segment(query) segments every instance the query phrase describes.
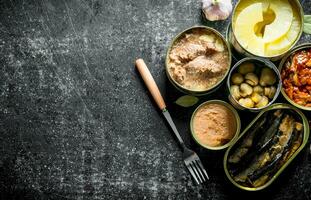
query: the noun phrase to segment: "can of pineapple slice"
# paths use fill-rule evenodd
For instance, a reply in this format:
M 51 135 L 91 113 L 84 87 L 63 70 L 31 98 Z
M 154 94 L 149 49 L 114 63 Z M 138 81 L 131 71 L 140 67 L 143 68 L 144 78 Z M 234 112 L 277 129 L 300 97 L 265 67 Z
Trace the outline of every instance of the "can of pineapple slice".
M 296 11 L 299 18 L 300 25 L 299 32 L 296 38 L 292 43 L 289 48 L 282 52 L 271 56 L 262 56 L 252 53 L 244 47 L 241 44 L 237 39 L 233 29 L 234 29 L 234 24 L 237 17 L 237 12 L 240 10 L 238 9 L 241 4 L 250 5 L 251 5 L 252 1 L 244 0 L 239 0 L 234 9 L 231 21 L 227 27 L 226 38 L 234 52 L 235 50 L 239 57 L 256 57 L 268 59 L 272 61 L 277 61 L 279 60 L 293 48 L 299 40 L 301 36 L 303 31 L 304 15 L 303 9 L 299 1 L 300 0 L 288 0 L 288 1 L 291 5 L 294 11 L 295 10 Z M 259 0 L 258 0 L 253 3 L 260 2 L 260 0 Z M 273 0 L 271 0 L 272 3 Z

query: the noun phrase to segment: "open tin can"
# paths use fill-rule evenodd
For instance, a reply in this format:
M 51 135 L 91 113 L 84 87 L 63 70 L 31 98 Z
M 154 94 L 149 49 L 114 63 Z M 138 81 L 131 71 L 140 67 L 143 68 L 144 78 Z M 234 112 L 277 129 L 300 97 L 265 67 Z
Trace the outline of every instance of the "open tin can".
M 279 95 L 282 83 L 281 81 L 281 77 L 280 73 L 275 65 L 270 61 L 269 60 L 256 57 L 248 57 L 250 58 L 245 58 L 237 62 L 231 69 L 228 75 L 227 82 L 227 84 L 228 98 L 231 104 L 236 108 L 240 110 L 248 110 L 252 112 L 258 112 L 274 103 L 278 96 Z M 266 106 L 259 108 L 248 108 L 243 106 L 235 99 L 231 93 L 230 89 L 231 85 L 231 80 L 232 74 L 236 72 L 238 67 L 242 64 L 247 62 L 249 62 L 253 63 L 267 67 L 271 69 L 275 72 L 277 80 L 276 82 L 277 88 L 276 86 L 276 91 L 274 96 L 269 102 Z
M 211 100 L 207 101 L 198 106 L 194 112 L 193 112 L 190 123 L 190 128 L 192 137 L 197 144 L 203 148 L 210 150 L 222 150 L 230 146 L 238 137 L 240 132 L 241 124 L 240 118 L 237 112 L 229 103 L 219 100 Z M 199 110 L 205 106 L 210 105 L 216 105 L 214 104 L 219 105 L 225 107 L 230 114 L 232 115 L 233 119 L 233 120 L 229 122 L 234 125 L 235 129 L 233 137 L 228 141 L 225 143 L 219 146 L 210 146 L 201 142 L 199 138 L 196 135 L 194 127 L 194 119 L 196 116 Z
M 257 116 L 245 129 L 240 135 L 236 141 L 228 148 L 225 154 L 223 162 L 224 168 L 225 173 L 230 182 L 237 187 L 244 190 L 251 191 L 256 191 L 261 190 L 266 188 L 273 183 L 276 179 L 286 168 L 292 161 L 302 150 L 308 142 L 309 134 L 309 126 L 308 121 L 305 115 L 298 109 L 290 105 L 286 104 L 275 104 L 261 111 Z M 256 173 L 258 176 L 258 171 L 248 171 L 248 174 L 243 172 L 234 172 L 238 175 L 233 175 L 233 170 L 232 166 L 236 166 L 238 164 L 232 165 L 233 155 L 241 148 L 241 144 L 245 144 L 244 142 L 249 140 L 250 137 L 256 128 L 260 127 L 260 123 L 262 120 L 262 118 L 266 118 L 266 122 L 270 120 L 271 122 L 271 118 L 267 118 L 266 112 L 274 112 L 281 111 L 290 113 L 299 118 L 300 127 L 299 138 L 300 144 L 295 146 L 295 150 L 290 148 L 283 152 L 281 157 L 268 157 L 270 158 L 263 157 L 266 159 L 271 159 L 270 162 L 264 166 L 260 165 L 255 165 L 263 168 L 268 166 L 272 164 L 272 168 L 269 168 L 270 171 L 260 171 L 263 172 L 259 177 L 268 176 L 259 186 L 252 186 L 242 185 L 246 183 L 240 182 L 241 181 L 240 177 L 236 178 L 241 174 L 247 174 L 247 178 L 246 181 L 249 181 L 250 177 Z M 260 151 L 253 148 L 254 155 L 259 157 L 265 154 L 269 150 Z M 258 159 L 254 159 L 257 161 L 252 160 L 250 165 L 254 167 L 252 169 L 256 170 L 253 163 L 258 161 Z M 271 160 L 276 158 L 280 158 L 277 162 L 273 163 Z M 261 131 L 254 134 L 263 134 L 263 132 Z M 290 154 L 283 154 L 284 152 L 287 153 L 290 151 Z M 297 140 L 293 140 L 295 145 Z M 276 129 L 279 130 L 281 125 Z M 249 146 L 249 151 L 251 151 L 250 148 Z M 292 131 L 292 135 L 294 134 Z
M 284 52 L 277 55 L 269 56 L 259 56 L 252 53 L 242 46 L 238 40 L 237 39 L 233 30 L 233 25 L 235 17 L 234 17 L 236 13 L 237 9 L 241 3 L 248 0 L 239 0 L 235 7 L 234 8 L 231 21 L 228 26 L 227 28 L 226 37 L 227 41 L 229 41 L 231 47 L 239 54 L 244 57 L 254 57 L 254 56 L 268 59 L 272 61 L 277 61 L 281 59 L 288 52 L 294 47 L 299 40 L 303 32 L 304 14 L 303 9 L 301 5 L 299 0 L 291 0 L 289 1 L 292 6 L 296 9 L 299 15 L 300 19 L 300 24 L 301 24 L 298 36 L 292 44 L 288 49 L 288 50 Z
M 279 70 L 281 74 L 282 72 L 282 70 L 286 63 L 289 58 L 295 53 L 301 50 L 307 49 L 311 49 L 311 43 L 305 43 L 296 47 L 286 54 L 281 61 L 279 65 Z M 291 104 L 300 109 L 308 111 L 311 111 L 311 107 L 307 107 L 307 106 L 300 105 L 293 101 L 286 93 L 283 88 L 282 86 L 281 88 L 281 92 L 285 99 Z
M 169 46 L 168 51 L 167 49 L 165 64 L 166 74 L 168 78 L 168 79 L 175 88 L 179 91 L 183 93 L 192 95 L 197 96 L 201 96 L 209 94 L 217 90 L 221 85 L 224 81 L 229 72 L 231 65 L 232 60 L 232 56 L 231 49 L 227 40 L 223 37 L 221 33 L 214 29 L 206 26 L 193 26 L 181 32 L 174 38 Z M 174 80 L 169 71 L 169 60 L 170 60 L 169 56 L 172 49 L 177 42 L 186 34 L 190 33 L 194 30 L 200 30 L 198 29 L 203 29 L 208 31 L 214 34 L 219 38 L 221 39 L 224 45 L 228 52 L 228 64 L 227 69 L 225 73 L 221 79 L 216 84 L 209 88 L 205 90 L 191 90 L 178 83 L 176 80 Z

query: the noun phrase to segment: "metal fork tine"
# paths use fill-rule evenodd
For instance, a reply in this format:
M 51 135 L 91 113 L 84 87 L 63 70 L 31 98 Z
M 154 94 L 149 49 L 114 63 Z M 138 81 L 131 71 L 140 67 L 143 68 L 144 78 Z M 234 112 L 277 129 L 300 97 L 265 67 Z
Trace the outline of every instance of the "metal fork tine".
M 201 175 L 202 182 L 205 182 L 206 181 L 204 176 L 202 172 L 202 170 L 196 161 L 195 159 L 194 162 L 193 160 L 194 165 L 199 173 L 200 177 Z
M 201 184 L 203 182 L 198 172 L 198 171 L 195 166 L 192 160 L 189 165 L 191 166 L 195 173 Z
M 197 160 L 196 160 L 202 170 L 204 175 L 206 176 L 207 180 L 209 180 L 209 177 L 203 165 L 199 159 Z
M 192 176 L 195 180 L 198 185 L 200 184 L 200 183 L 197 178 L 193 170 L 189 164 L 185 166 L 188 168 L 186 169 L 188 169 Z

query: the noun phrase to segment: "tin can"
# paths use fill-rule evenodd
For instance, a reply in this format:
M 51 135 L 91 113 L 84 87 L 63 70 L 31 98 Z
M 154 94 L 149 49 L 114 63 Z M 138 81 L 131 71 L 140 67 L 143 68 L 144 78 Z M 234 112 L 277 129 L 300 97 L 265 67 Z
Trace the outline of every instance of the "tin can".
M 209 100 L 199 105 L 193 113 L 190 122 L 190 128 L 192 137 L 196 143 L 202 147 L 203 148 L 210 150 L 221 150 L 226 148 L 230 146 L 238 137 L 240 132 L 241 124 L 240 118 L 237 112 L 231 105 L 226 102 L 219 100 Z M 198 110 L 204 106 L 209 104 L 218 104 L 224 106 L 229 110 L 230 110 L 235 119 L 236 129 L 235 133 L 233 137 L 230 141 L 225 144 L 221 146 L 213 147 L 202 144 L 196 137 L 194 131 L 193 124 L 194 118 Z
M 278 68 L 281 73 L 282 71 L 282 69 L 286 62 L 288 58 L 294 54 L 295 52 L 306 49 L 311 49 L 311 43 L 305 43 L 296 47 L 285 55 L 281 61 Z M 300 105 L 295 102 L 291 99 L 289 97 L 284 90 L 282 86 L 281 88 L 281 92 L 284 97 L 289 103 L 298 108 L 303 110 L 310 111 L 311 111 L 311 107 L 308 107 Z
M 225 173 L 230 182 L 237 187 L 243 190 L 252 191 L 256 191 L 264 189 L 271 185 L 292 161 L 301 151 L 304 148 L 308 141 L 309 135 L 310 130 L 309 129 L 308 121 L 305 115 L 298 109 L 291 105 L 279 103 L 278 104 L 274 104 L 267 108 L 261 111 L 256 117 L 245 129 L 240 135 L 236 141 L 228 148 L 224 156 L 223 164 Z M 271 175 L 271 179 L 266 182 L 265 184 L 258 187 L 247 187 L 240 184 L 236 182 L 230 174 L 229 172 L 228 165 L 228 158 L 230 154 L 231 151 L 235 150 L 235 146 L 248 132 L 264 113 L 268 111 L 275 110 L 277 109 L 285 109 L 290 110 L 299 116 L 301 119 L 303 127 L 303 132 L 302 141 L 299 147 L 288 159 L 275 173 Z
M 250 58 L 245 58 L 237 62 L 231 69 L 228 75 L 227 82 L 227 84 L 228 98 L 231 104 L 236 108 L 240 110 L 247 110 L 253 112 L 258 112 L 263 109 L 269 106 L 274 103 L 278 96 L 280 92 L 282 83 L 281 80 L 281 76 L 279 71 L 275 65 L 270 61 L 269 60 L 256 57 L 248 57 Z M 231 83 L 231 77 L 232 75 L 242 63 L 246 63 L 245 62 L 257 63 L 266 67 L 268 67 L 274 71 L 277 76 L 277 85 L 276 92 L 273 98 L 265 107 L 259 108 L 247 108 L 241 105 L 232 95 L 230 91 Z
M 183 93 L 196 96 L 200 96 L 207 95 L 217 90 L 221 85 L 224 81 L 229 72 L 232 60 L 231 48 L 230 48 L 229 44 L 222 35 L 221 33 L 214 29 L 206 26 L 193 26 L 183 31 L 176 36 L 175 37 L 170 44 L 166 54 L 165 66 L 166 74 L 169 80 L 174 87 L 179 91 Z M 205 29 L 212 32 L 214 34 L 221 38 L 224 44 L 228 51 L 228 58 L 229 58 L 227 70 L 225 74 L 220 81 L 215 84 L 215 85 L 208 89 L 203 91 L 198 91 L 190 90 L 184 87 L 174 80 L 171 76 L 169 72 L 169 55 L 175 43 L 180 39 L 187 33 L 188 33 L 194 30 L 195 29 Z
M 235 7 L 233 11 L 231 22 L 228 26 L 227 29 L 226 37 L 229 42 L 230 42 L 231 46 L 235 49 L 237 53 L 244 57 L 256 57 L 268 59 L 272 61 L 277 61 L 281 59 L 288 52 L 294 47 L 299 40 L 303 32 L 304 14 L 303 9 L 299 1 L 300 0 L 293 0 L 289 1 L 294 8 L 298 11 L 300 18 L 301 25 L 298 36 L 289 49 L 285 52 L 278 55 L 270 56 L 259 56 L 254 54 L 250 52 L 239 43 L 235 36 L 232 25 L 234 22 L 234 17 L 237 9 L 241 2 L 245 1 L 247 0 L 239 0 Z

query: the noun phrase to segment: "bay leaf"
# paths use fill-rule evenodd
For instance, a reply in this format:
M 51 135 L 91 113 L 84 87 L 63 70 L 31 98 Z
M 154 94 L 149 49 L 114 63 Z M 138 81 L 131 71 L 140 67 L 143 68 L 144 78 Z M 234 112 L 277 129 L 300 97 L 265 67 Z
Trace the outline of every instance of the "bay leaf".
M 304 33 L 311 34 L 311 15 L 304 15 L 304 30 L 303 28 Z
M 182 96 L 175 101 L 176 104 L 183 107 L 190 107 L 196 104 L 199 100 L 197 97 L 188 95 L 184 95 L 186 96 Z

